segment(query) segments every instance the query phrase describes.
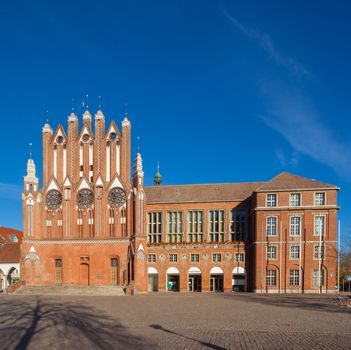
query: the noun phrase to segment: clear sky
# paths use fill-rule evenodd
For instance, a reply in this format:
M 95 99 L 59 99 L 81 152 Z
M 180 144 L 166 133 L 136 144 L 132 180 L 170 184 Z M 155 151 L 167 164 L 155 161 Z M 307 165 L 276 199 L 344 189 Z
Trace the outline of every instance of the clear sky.
M 100 94 L 107 122 L 114 118 L 120 126 L 126 102 L 132 125 L 134 158 L 136 147 L 136 137 L 140 136 L 146 183 L 150 186 L 159 160 L 165 184 L 231 182 L 268 180 L 283 170 L 339 186 L 340 216 L 343 236 L 350 235 L 351 227 L 351 91 L 349 87 L 351 75 L 351 1 L 223 1 L 132 1 L 32 1 L 4 2 L 0 9 L 0 88 L 1 122 L 0 225 L 21 229 L 21 192 L 28 154 L 28 143 L 33 141 L 33 156 L 41 177 L 41 128 L 47 118 L 55 129 L 58 123 L 66 125 L 73 98 L 76 109 L 85 94 L 89 94 L 90 112 L 95 113 Z

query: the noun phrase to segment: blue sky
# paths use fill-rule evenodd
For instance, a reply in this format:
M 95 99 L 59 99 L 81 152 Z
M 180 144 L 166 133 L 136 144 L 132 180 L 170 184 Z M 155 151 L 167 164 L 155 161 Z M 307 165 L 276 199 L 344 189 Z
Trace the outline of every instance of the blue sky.
M 107 122 L 114 118 L 120 125 L 127 102 L 133 129 L 133 156 L 136 149 L 136 137 L 139 136 L 147 184 L 151 184 L 159 160 L 165 184 L 231 182 L 268 180 L 283 170 L 340 186 L 339 200 L 343 237 L 351 234 L 351 137 L 350 70 L 351 52 L 351 3 L 346 1 L 129 1 L 37 1 L 5 2 L 0 9 L 0 92 L 2 135 L 0 142 L 2 170 L 0 174 L 0 225 L 21 228 L 21 191 L 28 153 L 28 143 L 33 141 L 33 156 L 41 176 L 41 128 L 47 117 L 54 128 L 59 123 L 66 125 L 73 98 L 76 107 L 85 95 L 89 94 L 91 113 L 96 111 L 100 94 Z

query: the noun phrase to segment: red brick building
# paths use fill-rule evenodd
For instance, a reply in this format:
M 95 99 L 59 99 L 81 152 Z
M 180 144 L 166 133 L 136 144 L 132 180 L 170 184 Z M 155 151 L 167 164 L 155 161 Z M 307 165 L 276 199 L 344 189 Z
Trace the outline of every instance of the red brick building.
M 137 153 L 131 175 L 131 125 L 127 116 L 123 119 L 121 132 L 113 121 L 106 129 L 104 114 L 100 110 L 95 114 L 93 134 L 91 114 L 85 110 L 82 126 L 79 131 L 77 116 L 72 113 L 68 118 L 68 132 L 60 125 L 53 131 L 49 124 L 43 126 L 43 184 L 40 190 L 33 160 L 29 159 L 24 180 L 23 209 L 22 278 L 29 285 L 129 285 L 138 293 L 150 291 L 236 291 L 271 292 L 323 292 L 335 290 L 336 274 L 336 257 L 337 187 L 283 172 L 268 182 L 199 185 L 163 186 L 159 170 L 155 176 L 154 186 L 144 187 L 141 155 Z

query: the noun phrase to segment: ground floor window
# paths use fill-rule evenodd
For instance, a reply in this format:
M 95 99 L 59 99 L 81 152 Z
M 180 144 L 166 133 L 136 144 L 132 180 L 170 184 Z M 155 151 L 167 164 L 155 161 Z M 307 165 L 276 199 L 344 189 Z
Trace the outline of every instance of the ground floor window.
M 315 269 L 313 273 L 313 285 L 318 287 L 323 286 L 324 286 L 324 272 L 323 270 Z
M 245 274 L 233 274 L 232 279 L 232 291 L 237 292 L 244 292 L 245 290 Z
M 169 291 L 173 291 L 178 292 L 180 289 L 180 281 L 179 274 L 175 275 L 176 274 L 168 274 L 167 277 L 167 290 Z
M 293 269 L 295 270 L 290 270 L 289 282 L 290 286 L 298 286 L 299 284 L 299 270 Z
M 277 271 L 275 270 L 267 270 L 266 275 L 266 285 L 269 286 L 276 286 L 277 282 Z
M 224 282 L 223 274 L 211 274 L 210 277 L 210 291 L 213 292 L 222 292 L 224 291 L 223 280 Z

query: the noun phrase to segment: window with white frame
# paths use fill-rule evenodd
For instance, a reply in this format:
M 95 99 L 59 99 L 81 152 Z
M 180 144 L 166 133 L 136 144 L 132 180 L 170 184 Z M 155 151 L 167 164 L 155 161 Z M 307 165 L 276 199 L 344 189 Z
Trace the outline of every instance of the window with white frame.
M 266 273 L 266 285 L 269 286 L 276 286 L 277 282 L 277 271 L 275 270 L 267 270 Z
M 156 254 L 148 254 L 148 262 L 151 263 L 155 263 L 156 261 Z
M 314 259 L 323 259 L 324 257 L 324 245 L 314 245 Z
M 191 262 L 199 262 L 200 258 L 199 260 L 199 254 L 191 254 Z
M 182 242 L 183 224 L 182 219 L 183 219 L 182 212 L 180 211 L 168 211 L 167 214 L 167 238 L 169 243 L 171 243 Z
M 162 239 L 162 212 L 149 212 L 148 215 L 148 243 L 160 243 Z
M 212 261 L 215 262 L 221 262 L 221 254 L 219 253 L 214 253 L 212 256 Z
M 293 245 L 291 246 L 290 247 L 290 259 L 299 259 L 300 255 L 300 249 L 299 245 Z
M 266 206 L 269 207 L 276 207 L 277 205 L 277 194 L 267 194 L 266 197 Z
M 169 257 L 169 261 L 175 263 L 178 261 L 178 255 L 176 254 L 170 254 Z
M 321 235 L 325 235 L 325 216 L 321 215 L 318 215 L 314 216 L 314 235 L 320 236 Z
M 320 286 L 324 286 L 324 272 L 323 270 L 315 269 L 313 272 L 313 285 L 318 287 Z
M 223 242 L 224 240 L 225 226 L 225 211 L 223 210 L 210 210 L 209 213 L 209 237 L 211 242 Z
M 201 210 L 189 210 L 187 213 L 187 226 L 188 230 L 187 231 L 187 238 L 188 242 L 192 242 L 196 243 L 199 242 L 203 242 L 203 224 L 204 212 Z
M 301 206 L 301 194 L 299 193 L 291 193 L 290 196 L 290 206 L 295 207 Z
M 267 259 L 273 260 L 277 259 L 277 245 L 275 245 L 271 244 L 267 246 Z
M 293 236 L 299 236 L 301 233 L 301 217 L 299 216 L 291 216 L 290 219 L 290 235 Z
M 292 269 L 294 270 L 290 270 L 289 278 L 289 282 L 290 286 L 298 286 L 299 284 L 299 270 L 297 269 Z
M 244 262 L 245 260 L 245 254 L 243 253 L 235 253 L 235 262 Z
M 276 236 L 277 234 L 277 217 L 273 216 L 271 216 L 266 218 L 266 235 L 269 236 Z
M 243 210 L 241 210 L 231 209 L 231 213 L 230 211 L 231 216 L 230 220 L 231 238 L 232 241 L 243 241 L 247 240 L 247 211 Z
M 318 206 L 322 206 L 325 205 L 325 192 L 315 192 L 314 195 L 314 205 Z

